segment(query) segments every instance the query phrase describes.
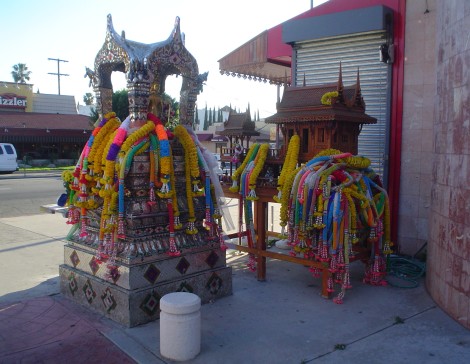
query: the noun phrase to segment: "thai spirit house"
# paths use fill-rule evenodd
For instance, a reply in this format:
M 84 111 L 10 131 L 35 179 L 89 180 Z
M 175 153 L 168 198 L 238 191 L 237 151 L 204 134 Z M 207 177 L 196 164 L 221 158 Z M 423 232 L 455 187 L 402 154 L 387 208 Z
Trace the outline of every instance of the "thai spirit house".
M 285 156 L 288 143 L 293 134 L 297 134 L 300 138 L 299 163 L 306 163 L 322 150 L 331 148 L 356 155 L 358 151 L 358 137 L 364 124 L 374 124 L 377 120 L 365 113 L 365 104 L 362 97 L 358 70 L 356 85 L 344 87 L 342 80 L 342 72 L 340 65 L 338 82 L 334 84 L 314 86 L 286 87 L 281 100 L 277 105 L 277 113 L 267 118 L 265 123 L 277 125 L 284 141 L 280 154 L 281 159 Z
M 166 41 L 150 44 L 143 44 L 126 39 L 124 32 L 119 36 L 115 31 L 109 14 L 106 36 L 103 46 L 96 56 L 94 70 L 86 69 L 96 94 L 100 122 L 82 153 L 81 165 L 77 165 L 78 200 L 72 200 L 69 212 L 69 222 L 76 228 L 71 230 L 64 248 L 64 263 L 60 268 L 61 292 L 75 301 L 127 326 L 134 326 L 159 318 L 159 300 L 164 294 L 177 291 L 187 291 L 199 295 L 203 303 L 232 293 L 231 268 L 226 266 L 220 220 L 216 221 L 214 209 L 220 199 L 211 199 L 211 185 L 208 168 L 204 169 L 204 184 L 193 172 L 201 173 L 198 162 L 209 160 L 202 155 L 205 151 L 197 145 L 197 138 L 190 134 L 196 98 L 208 74 L 198 74 L 197 62 L 184 46 L 178 17 L 170 37 Z M 180 126 L 170 133 L 163 127 L 162 100 L 166 77 L 173 74 L 181 75 L 183 80 L 180 96 Z M 126 73 L 130 115 L 122 122 L 112 116 L 112 93 L 111 74 L 114 70 Z M 115 131 L 102 135 L 111 122 L 115 123 Z M 71 213 L 71 209 L 80 214 L 76 219 Z M 212 183 L 219 183 L 215 176 Z

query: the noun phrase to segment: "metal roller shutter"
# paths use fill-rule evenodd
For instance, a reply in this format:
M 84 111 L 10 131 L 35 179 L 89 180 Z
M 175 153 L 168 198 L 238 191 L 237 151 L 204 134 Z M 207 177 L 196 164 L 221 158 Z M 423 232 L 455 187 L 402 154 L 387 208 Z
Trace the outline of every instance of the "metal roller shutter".
M 345 86 L 355 84 L 358 70 L 359 69 L 361 89 L 366 106 L 366 113 L 378 119 L 375 125 L 364 125 L 359 137 L 359 154 L 368 157 L 372 162 L 372 167 L 382 178 L 385 185 L 387 181 L 387 163 L 388 159 L 390 111 L 391 69 L 390 65 L 383 63 L 379 61 L 379 46 L 385 42 L 385 32 L 372 32 L 303 42 L 299 42 L 294 45 L 295 59 L 294 63 L 295 85 L 302 85 L 305 77 L 306 86 L 333 83 L 337 82 L 340 61 L 342 68 L 343 82 Z

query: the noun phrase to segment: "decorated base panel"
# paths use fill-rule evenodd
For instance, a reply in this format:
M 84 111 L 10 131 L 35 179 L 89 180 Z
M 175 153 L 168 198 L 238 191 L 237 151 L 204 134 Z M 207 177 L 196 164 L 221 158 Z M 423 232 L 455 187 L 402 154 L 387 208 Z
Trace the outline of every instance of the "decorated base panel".
M 159 301 L 165 294 L 173 292 L 189 292 L 198 295 L 203 303 L 232 294 L 232 271 L 230 267 L 221 267 L 190 274 L 183 274 L 177 279 L 163 281 L 137 289 L 129 290 L 97 277 L 66 265 L 61 265 L 59 269 L 61 293 L 75 302 L 101 314 L 128 327 L 132 327 L 152 321 L 159 318 Z
M 64 247 L 64 264 L 79 271 L 93 276 L 99 279 L 106 280 L 124 289 L 131 290 L 152 287 L 153 285 L 163 283 L 200 272 L 225 267 L 226 263 L 225 252 L 221 250 L 218 246 L 213 248 L 207 247 L 185 252 L 178 257 L 170 257 L 164 253 L 160 256 L 144 257 L 130 261 L 124 259 L 119 261 L 119 265 L 114 274 L 107 279 L 106 265 L 98 263 L 96 259 L 96 250 L 90 248 L 79 244 L 69 244 Z

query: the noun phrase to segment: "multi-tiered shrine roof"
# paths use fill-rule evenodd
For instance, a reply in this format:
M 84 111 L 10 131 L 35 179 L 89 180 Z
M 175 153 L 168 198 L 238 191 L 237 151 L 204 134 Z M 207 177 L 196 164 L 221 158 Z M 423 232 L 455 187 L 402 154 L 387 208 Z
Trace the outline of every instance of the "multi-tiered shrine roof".
M 372 124 L 377 122 L 376 118 L 370 116 L 365 113 L 365 104 L 362 96 L 359 79 L 359 73 L 355 84 L 344 88 L 340 69 L 338 83 L 312 86 L 288 87 L 284 88 L 282 99 L 277 106 L 277 113 L 267 118 L 265 123 L 279 124 L 301 122 L 340 121 L 363 124 Z M 327 104 L 321 101 L 325 94 L 337 92 L 337 96 L 330 98 L 332 104 Z

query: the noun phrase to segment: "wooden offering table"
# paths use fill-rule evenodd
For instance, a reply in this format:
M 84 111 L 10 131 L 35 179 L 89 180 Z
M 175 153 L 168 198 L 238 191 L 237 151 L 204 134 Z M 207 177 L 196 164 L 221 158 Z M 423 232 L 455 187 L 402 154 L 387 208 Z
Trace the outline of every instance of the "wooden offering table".
M 270 258 L 302 265 L 309 268 L 317 268 L 321 270 L 321 278 L 322 284 L 321 295 L 325 298 L 329 298 L 330 295 L 327 289 L 327 281 L 331 274 L 328 269 L 328 263 L 300 257 L 292 256 L 285 253 L 267 250 L 267 237 L 277 235 L 277 232 L 268 231 L 268 203 L 276 202 L 272 198 L 277 192 L 276 188 L 264 188 L 258 195 L 259 199 L 253 202 L 254 206 L 254 222 L 256 237 L 256 241 L 253 248 L 247 246 L 241 245 L 241 238 L 247 235 L 247 231 L 241 231 L 227 235 L 230 238 L 239 238 L 239 244 L 231 243 L 227 244 L 230 248 L 247 253 L 253 254 L 256 258 L 257 266 L 256 274 L 259 281 L 264 281 L 266 278 L 266 258 Z M 225 197 L 238 199 L 240 205 L 242 200 L 240 194 L 231 192 L 227 186 L 223 186 Z

